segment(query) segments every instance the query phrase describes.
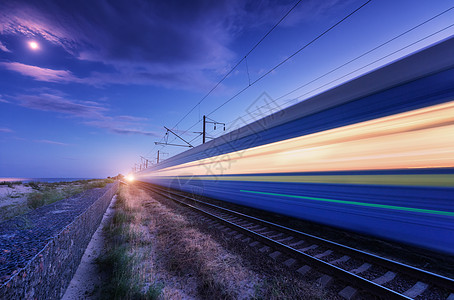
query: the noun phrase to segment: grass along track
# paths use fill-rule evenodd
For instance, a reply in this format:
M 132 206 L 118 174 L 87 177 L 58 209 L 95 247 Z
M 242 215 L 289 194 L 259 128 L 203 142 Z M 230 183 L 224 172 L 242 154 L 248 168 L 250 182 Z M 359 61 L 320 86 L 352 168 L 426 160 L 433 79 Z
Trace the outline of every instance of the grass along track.
M 102 268 L 109 271 L 112 283 L 103 287 L 101 293 L 107 299 L 300 299 L 302 294 L 307 299 L 321 299 L 325 297 L 324 291 L 307 284 L 303 281 L 287 276 L 281 266 L 273 268 L 273 262 L 264 264 L 259 270 L 239 254 L 229 250 L 217 239 L 200 228 L 200 221 L 179 213 L 181 208 L 171 203 L 157 201 L 159 197 L 155 197 L 133 185 L 122 185 L 118 196 L 120 201 L 115 206 L 116 211 L 111 223 L 105 233 L 109 241 L 106 248 L 112 249 L 98 259 Z M 268 268 L 266 272 L 262 271 L 264 267 Z
M 55 182 L 51 183 L 43 182 L 31 182 L 23 184 L 20 182 L 0 182 L 0 222 L 7 220 L 15 216 L 23 214 L 42 206 L 53 203 L 60 200 L 68 198 L 92 188 L 100 188 L 105 187 L 107 183 L 113 183 L 114 179 L 95 179 L 91 180 L 81 180 L 69 182 Z

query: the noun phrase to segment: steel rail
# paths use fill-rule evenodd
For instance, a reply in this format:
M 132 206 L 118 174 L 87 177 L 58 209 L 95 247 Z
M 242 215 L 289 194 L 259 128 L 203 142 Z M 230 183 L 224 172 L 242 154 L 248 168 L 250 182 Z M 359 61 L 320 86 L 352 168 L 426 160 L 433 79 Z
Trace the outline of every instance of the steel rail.
M 389 299 L 413 299 L 402 294 L 345 270 L 315 257 L 309 255 L 289 246 L 274 240 L 261 234 L 225 219 L 201 208 L 195 206 L 180 200 L 168 194 L 173 194 L 179 197 L 196 201 L 204 204 L 204 202 L 176 193 L 165 191 L 159 188 L 141 185 L 141 188 L 151 191 L 200 213 L 208 217 L 224 224 L 231 228 L 252 238 L 262 243 L 271 247 L 276 248 L 294 258 L 305 262 L 309 265 L 314 267 L 322 272 L 339 278 L 345 282 L 381 297 Z M 228 213 L 235 212 L 223 208 L 220 209 L 230 212 Z M 262 221 L 262 220 L 252 217 L 250 217 L 257 221 Z M 265 221 L 266 224 L 274 224 Z M 245 214 L 237 213 L 242 216 Z
M 342 253 L 351 255 L 351 253 L 355 253 L 355 258 L 360 258 L 369 262 L 373 262 L 379 265 L 399 272 L 421 280 L 426 280 L 441 287 L 448 289 L 453 289 L 454 285 L 454 279 L 421 269 L 383 257 L 357 249 L 309 234 L 268 221 L 251 216 L 232 210 L 209 203 L 192 198 L 186 195 L 171 191 L 165 190 L 164 192 L 170 193 L 207 206 L 233 214 L 242 218 L 261 223 L 274 228 L 291 235 L 296 235 L 302 239 L 307 238 L 333 248 Z M 156 189 L 160 189 L 159 187 L 155 187 Z

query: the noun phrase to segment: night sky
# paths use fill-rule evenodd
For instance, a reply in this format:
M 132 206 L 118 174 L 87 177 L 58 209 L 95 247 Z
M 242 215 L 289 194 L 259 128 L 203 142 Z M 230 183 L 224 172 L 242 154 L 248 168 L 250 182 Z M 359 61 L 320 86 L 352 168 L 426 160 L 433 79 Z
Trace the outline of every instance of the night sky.
M 0 177 L 105 177 L 128 172 L 143 156 L 153 160 L 160 149 L 164 159 L 188 148 L 155 146 L 153 142 L 162 140 L 167 125 L 195 145 L 200 144 L 201 118 L 204 113 L 214 120 L 225 123 L 227 131 L 239 127 L 272 111 L 290 105 L 450 36 L 454 33 L 454 13 L 453 9 L 317 80 L 321 76 L 454 6 L 453 0 L 378 0 L 372 1 L 270 73 L 255 83 L 257 79 L 367 1 L 303 0 L 233 71 L 208 97 L 204 97 L 298 1 L 147 1 L 143 0 L 117 1 L 98 0 L 94 1 L 6 1 L 0 1 Z M 220 126 L 209 125 L 208 131 L 212 137 L 225 133 Z M 235 98 L 231 98 L 250 84 L 254 84 Z M 202 103 L 188 113 L 203 98 Z M 216 109 L 229 99 L 228 104 Z

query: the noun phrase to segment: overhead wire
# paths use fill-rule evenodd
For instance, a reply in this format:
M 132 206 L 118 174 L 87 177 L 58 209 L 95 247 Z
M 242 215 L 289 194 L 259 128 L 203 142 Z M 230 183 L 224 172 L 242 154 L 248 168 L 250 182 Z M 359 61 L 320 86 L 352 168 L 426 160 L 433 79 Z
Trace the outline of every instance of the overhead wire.
M 453 9 L 453 6 L 438 14 L 415 26 L 362 54 L 320 76 L 301 86 L 275 99 L 278 100 L 283 98 L 320 79 L 359 59 L 372 52 L 384 46 L 406 34 L 437 18 Z M 367 4 L 373 0 L 369 0 L 332 26 L 319 35 L 311 41 L 302 47 L 251 83 L 249 85 L 227 100 L 207 115 L 209 116 L 234 99 L 251 86 L 259 81 L 296 55 L 304 49 L 344 21 Z M 296 99 L 304 96 L 322 88 L 332 83 L 348 76 L 377 62 L 395 54 L 420 42 L 437 34 L 454 26 L 454 24 L 452 24 L 410 44 L 359 68 L 321 86 L 297 97 Z M 277 25 L 275 25 L 248 53 L 249 55 L 255 48 Z M 181 134 L 185 134 L 195 126 L 201 122 L 200 118 L 199 120 Z M 207 96 L 229 75 L 227 75 L 205 96 Z M 229 72 L 231 73 L 246 57 L 246 56 Z M 199 135 L 191 139 L 191 142 L 201 136 Z M 291 10 L 277 23 L 279 24 Z M 175 125 L 177 126 L 188 114 L 183 118 Z M 284 103 L 285 104 L 295 100 L 293 99 Z M 292 9 L 297 5 L 301 1 L 298 1 Z M 201 103 L 200 101 L 191 111 Z
M 454 9 L 454 5 L 438 14 L 420 23 L 390 39 L 371 49 L 331 70 L 304 84 L 272 100 L 277 101 L 288 96 L 293 93 L 319 80 L 336 71 L 369 54 L 399 38 L 411 32 L 420 27 L 437 18 Z M 310 93 L 323 87 L 322 86 L 309 92 L 303 95 L 301 95 L 295 98 L 285 102 L 281 105 L 285 105 L 292 102 L 298 98 Z M 257 112 L 268 105 L 263 105 L 265 106 L 261 106 L 251 112 Z M 334 81 L 340 80 L 342 78 L 338 78 Z M 356 72 L 360 69 L 357 69 L 353 72 Z M 248 115 L 244 115 L 241 117 L 245 117 Z
M 279 67 L 299 53 L 320 38 L 336 27 L 347 19 L 373 0 L 368 0 L 359 7 L 340 20 L 320 34 L 319 35 L 292 54 L 265 73 L 260 77 L 254 81 L 238 92 L 233 96 L 227 100 L 208 114 L 207 116 L 213 115 L 212 114 L 231 101 L 241 94 L 250 87 L 271 73 Z M 187 133 L 191 129 L 200 122 L 200 120 L 195 123 L 192 126 L 182 133 L 183 134 Z
M 286 58 L 265 73 L 254 81 L 248 85 L 238 92 L 233 96 L 220 105 L 208 114 L 205 116 L 210 116 L 215 112 L 237 97 L 253 85 L 258 82 L 278 68 L 299 53 L 306 48 L 325 35 L 330 31 L 342 23 L 354 14 L 365 6 L 373 0 L 368 0 L 333 25 L 320 34 L 310 41 Z M 202 121 L 200 119 L 185 131 L 182 134 L 186 133 Z
M 224 76 L 224 77 L 215 84 L 212 89 L 199 100 L 199 102 L 190 109 L 176 124 L 172 129 L 173 129 L 179 125 L 187 116 L 207 98 L 225 79 L 244 61 L 263 41 L 289 14 L 295 9 L 302 0 L 298 0 L 286 13 L 258 42 L 247 52 L 245 56 L 240 59 Z
M 376 63 L 377 62 L 393 55 L 418 43 L 435 35 L 448 29 L 452 27 L 454 27 L 454 24 L 451 24 L 437 31 L 418 40 L 386 55 L 374 61 L 354 70 L 323 85 L 319 87 L 297 97 L 297 98 L 302 97 L 328 85 L 332 83 L 348 76 L 358 71 Z M 187 130 L 189 130 L 193 127 L 199 123 L 196 123 Z M 254 120 L 254 118 L 252 118 L 250 121 Z M 228 123 L 228 124 L 233 122 L 235 121 L 233 121 Z M 284 103 L 285 104 L 289 102 L 291 101 Z
M 310 91 L 297 97 L 297 98 L 302 97 L 313 92 L 333 83 L 350 75 L 356 72 L 376 63 L 377 62 L 393 55 L 418 43 L 435 35 L 448 29 L 452 27 L 454 27 L 454 23 L 452 24 L 447 26 L 439 30 L 416 41 L 386 55 L 363 66 L 340 77 Z
M 283 60 L 254 81 L 231 97 L 208 114 L 206 115 L 209 116 L 215 112 L 230 102 L 252 86 L 267 76 L 292 58 L 306 48 L 325 35 L 333 29 L 342 23 L 354 14 L 365 6 L 373 0 L 368 0 L 359 7 L 340 20 L 320 34 L 309 42 L 307 43 L 292 54 Z
M 225 74 L 222 79 L 218 81 L 212 89 L 199 100 L 199 102 L 190 109 L 171 129 L 175 129 L 186 117 L 208 97 L 227 77 L 228 77 L 245 59 L 247 63 L 247 58 L 263 41 L 273 31 L 274 31 L 277 26 L 298 6 L 302 0 L 298 0 L 278 21 L 278 22 L 274 24 L 272 28 L 270 28 L 260 40 L 242 57 L 230 70 L 230 71 Z M 196 124 L 192 126 L 183 133 L 183 134 L 190 130 L 197 124 L 202 120 L 199 120 Z M 153 151 L 156 148 L 154 147 L 149 153 Z M 250 83 L 250 77 L 249 80 Z M 200 115 L 199 118 L 200 119 Z

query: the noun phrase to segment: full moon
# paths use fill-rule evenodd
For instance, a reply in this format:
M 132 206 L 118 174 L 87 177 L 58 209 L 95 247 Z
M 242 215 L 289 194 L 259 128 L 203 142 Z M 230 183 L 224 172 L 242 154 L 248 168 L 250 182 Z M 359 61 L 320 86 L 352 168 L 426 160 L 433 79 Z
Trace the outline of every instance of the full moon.
M 37 43 L 33 41 L 29 42 L 29 44 L 30 48 L 34 50 L 38 49 L 38 43 Z

